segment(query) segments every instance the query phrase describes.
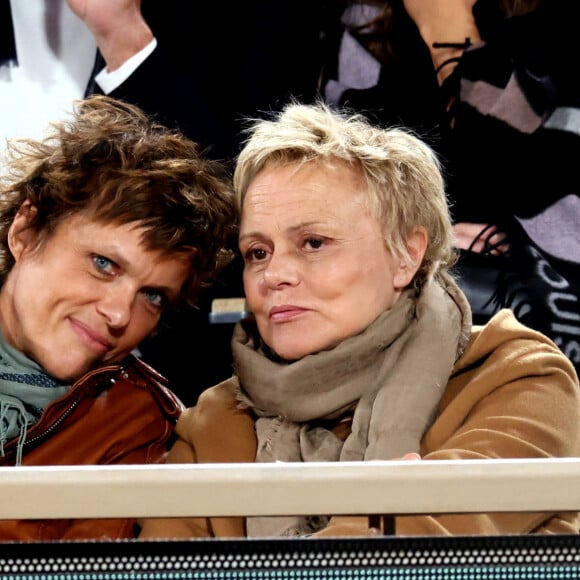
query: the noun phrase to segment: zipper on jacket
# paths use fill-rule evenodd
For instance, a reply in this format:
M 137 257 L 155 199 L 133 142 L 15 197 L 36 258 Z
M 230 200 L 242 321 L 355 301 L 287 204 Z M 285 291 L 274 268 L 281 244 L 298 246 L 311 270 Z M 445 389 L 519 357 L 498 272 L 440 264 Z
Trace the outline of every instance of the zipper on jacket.
M 23 447 L 28 447 L 48 437 L 53 431 L 57 430 L 61 423 L 72 413 L 84 396 L 82 391 L 70 404 L 60 416 L 49 426 L 43 431 L 28 439 L 23 443 Z M 80 381 L 73 384 L 70 391 L 65 396 L 69 395 L 76 390 L 77 390 L 88 380 L 99 374 L 114 373 L 124 372 L 124 366 L 117 364 L 98 369 L 86 374 Z M 5 459 L 12 450 L 10 450 L 3 456 Z M 112 377 L 110 381 L 116 381 Z M 54 404 L 50 402 L 49 406 Z
M 45 438 L 51 433 L 58 428 L 63 421 L 67 418 L 78 405 L 83 396 L 82 392 L 53 423 L 42 432 L 29 439 L 24 442 L 24 446 L 26 447 L 40 440 Z M 101 368 L 86 374 L 81 381 L 74 384 L 73 385 L 69 394 L 78 388 L 88 380 L 92 378 L 96 375 L 115 372 L 123 374 L 125 371 L 123 365 L 109 365 L 111 366 Z M 109 378 L 110 382 L 114 383 L 116 378 Z
M 77 397 L 59 418 L 49 426 L 46 430 L 30 439 L 27 439 L 24 443 L 24 448 L 46 437 L 60 425 L 70 414 L 77 406 L 81 399 L 81 397 Z

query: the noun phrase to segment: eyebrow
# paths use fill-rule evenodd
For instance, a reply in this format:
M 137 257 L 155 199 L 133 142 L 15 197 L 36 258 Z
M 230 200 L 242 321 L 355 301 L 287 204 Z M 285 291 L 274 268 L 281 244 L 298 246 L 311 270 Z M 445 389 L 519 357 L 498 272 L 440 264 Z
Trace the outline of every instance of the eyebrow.
M 301 230 L 311 228 L 309 227 L 323 225 L 323 223 L 319 220 L 312 220 L 308 221 L 305 221 L 291 227 L 286 230 L 290 233 L 294 233 Z M 249 231 L 239 236 L 239 242 L 247 238 L 262 238 L 266 237 L 261 232 L 257 231 Z

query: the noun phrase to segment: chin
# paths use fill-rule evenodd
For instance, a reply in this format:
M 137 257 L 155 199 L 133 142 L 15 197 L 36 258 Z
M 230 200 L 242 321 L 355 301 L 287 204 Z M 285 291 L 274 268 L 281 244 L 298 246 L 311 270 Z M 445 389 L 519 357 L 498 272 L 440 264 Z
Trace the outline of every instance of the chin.
M 282 336 L 272 337 L 268 337 L 273 340 L 265 341 L 274 352 L 281 358 L 289 362 L 295 361 L 316 353 L 334 348 L 340 341 L 330 340 L 328 336 L 320 337 L 313 342 L 307 342 L 308 339 L 313 339 L 312 335 L 306 332 L 293 332 L 291 337 L 289 332 Z
M 70 364 L 62 364 L 54 365 L 55 368 L 45 367 L 46 371 L 54 378 L 63 383 L 71 385 L 79 379 L 91 369 L 85 364 L 80 365 Z
M 305 349 L 302 344 L 300 348 L 284 347 L 278 349 L 273 347 L 272 349 L 279 357 L 288 362 L 291 362 L 299 360 L 309 355 L 320 351 L 320 349 Z

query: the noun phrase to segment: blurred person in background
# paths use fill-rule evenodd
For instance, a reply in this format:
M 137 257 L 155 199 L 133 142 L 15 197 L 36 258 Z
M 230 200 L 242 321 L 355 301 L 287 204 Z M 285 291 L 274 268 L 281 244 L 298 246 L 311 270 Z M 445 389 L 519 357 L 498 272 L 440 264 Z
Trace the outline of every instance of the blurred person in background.
M 472 306 L 475 322 L 485 322 L 502 307 L 511 308 L 519 320 L 551 337 L 580 370 L 580 238 L 577 225 L 580 221 L 580 180 L 575 164 L 580 154 L 580 93 L 576 79 L 580 54 L 575 27 L 580 18 L 580 3 L 567 0 L 367 0 L 334 4 L 336 11 L 329 25 L 327 58 L 320 90 L 331 105 L 347 105 L 385 126 L 400 124 L 414 129 L 436 149 L 443 162 L 454 225 L 455 244 L 461 253 L 456 272 Z

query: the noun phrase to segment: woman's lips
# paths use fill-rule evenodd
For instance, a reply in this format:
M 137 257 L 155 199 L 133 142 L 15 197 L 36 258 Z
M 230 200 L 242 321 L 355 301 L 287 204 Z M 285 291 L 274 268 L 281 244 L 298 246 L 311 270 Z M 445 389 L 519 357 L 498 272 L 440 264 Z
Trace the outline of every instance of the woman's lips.
M 278 322 L 284 322 L 293 319 L 307 311 L 307 309 L 295 306 L 277 306 L 270 309 L 269 313 L 269 317 L 271 321 Z
M 108 352 L 112 347 L 111 343 L 105 338 L 101 336 L 82 323 L 77 320 L 70 318 L 69 320 L 73 331 L 88 348 L 101 354 Z

